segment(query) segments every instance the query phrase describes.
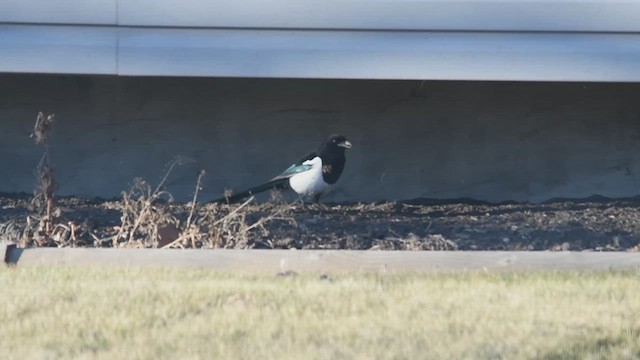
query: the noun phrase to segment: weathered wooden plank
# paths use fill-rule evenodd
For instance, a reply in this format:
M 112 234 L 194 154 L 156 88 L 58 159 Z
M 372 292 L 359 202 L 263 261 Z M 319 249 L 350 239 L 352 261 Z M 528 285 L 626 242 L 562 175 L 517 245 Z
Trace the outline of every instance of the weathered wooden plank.
M 391 251 L 293 250 L 175 250 L 133 249 L 40 248 L 36 249 L 15 249 L 9 252 L 8 260 L 22 267 L 44 265 L 101 266 L 166 267 L 201 268 L 266 272 L 297 271 L 338 271 L 353 270 L 376 271 L 460 271 L 483 269 L 490 271 L 519 270 L 526 271 L 556 269 L 560 270 L 579 269 L 640 269 L 640 254 L 620 252 L 599 253 L 591 252 L 413 252 Z

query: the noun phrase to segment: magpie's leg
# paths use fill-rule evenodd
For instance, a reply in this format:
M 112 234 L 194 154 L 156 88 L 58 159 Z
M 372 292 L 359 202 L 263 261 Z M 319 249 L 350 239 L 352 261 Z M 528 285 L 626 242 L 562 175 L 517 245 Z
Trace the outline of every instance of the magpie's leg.
M 320 212 L 326 211 L 328 208 L 326 204 L 320 203 L 320 198 L 321 198 L 323 194 L 321 193 L 314 195 L 314 202 Z

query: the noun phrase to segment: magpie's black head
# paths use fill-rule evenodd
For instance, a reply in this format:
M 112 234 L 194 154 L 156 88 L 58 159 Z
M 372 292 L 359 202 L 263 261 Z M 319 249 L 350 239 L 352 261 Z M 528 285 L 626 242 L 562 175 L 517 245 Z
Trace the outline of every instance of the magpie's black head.
M 339 134 L 335 134 L 330 136 L 320 148 L 320 152 L 326 151 L 343 153 L 347 149 L 351 149 L 352 145 L 346 138 L 344 135 Z
M 318 149 L 317 154 L 322 160 L 323 180 L 329 184 L 333 184 L 338 180 L 344 168 L 345 162 L 345 150 L 351 148 L 352 144 L 348 141 L 344 135 L 334 134 L 329 137 Z

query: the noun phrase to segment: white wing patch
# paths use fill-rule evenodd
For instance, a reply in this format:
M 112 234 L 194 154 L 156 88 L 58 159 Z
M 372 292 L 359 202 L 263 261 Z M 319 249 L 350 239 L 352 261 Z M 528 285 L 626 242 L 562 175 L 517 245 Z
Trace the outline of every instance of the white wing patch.
M 311 165 L 311 169 L 294 175 L 289 179 L 289 183 L 292 189 L 301 196 L 315 196 L 323 193 L 331 186 L 324 182 L 322 174 L 323 172 L 322 161 L 320 157 L 316 157 L 302 163 L 306 165 Z

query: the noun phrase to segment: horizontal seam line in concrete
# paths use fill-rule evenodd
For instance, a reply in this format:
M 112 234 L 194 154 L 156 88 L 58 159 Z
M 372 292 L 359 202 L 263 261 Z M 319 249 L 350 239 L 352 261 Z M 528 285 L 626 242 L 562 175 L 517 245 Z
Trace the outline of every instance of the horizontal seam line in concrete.
M 0 22 L 0 26 L 5 25 L 19 26 L 74 27 L 100 27 L 118 29 L 174 29 L 195 30 L 199 29 L 206 30 L 226 30 L 269 31 L 323 32 L 381 32 L 414 33 L 468 33 L 481 34 L 485 33 L 492 34 L 555 34 L 562 35 L 566 34 L 609 35 L 640 35 L 640 31 L 632 30 L 627 31 L 613 30 L 534 30 L 508 29 L 439 29 L 435 28 L 415 29 L 372 28 L 312 27 L 258 27 L 236 26 L 217 26 L 213 25 L 207 26 L 167 25 L 145 25 L 98 23 L 94 24 L 88 23 L 26 22 L 8 22 Z

